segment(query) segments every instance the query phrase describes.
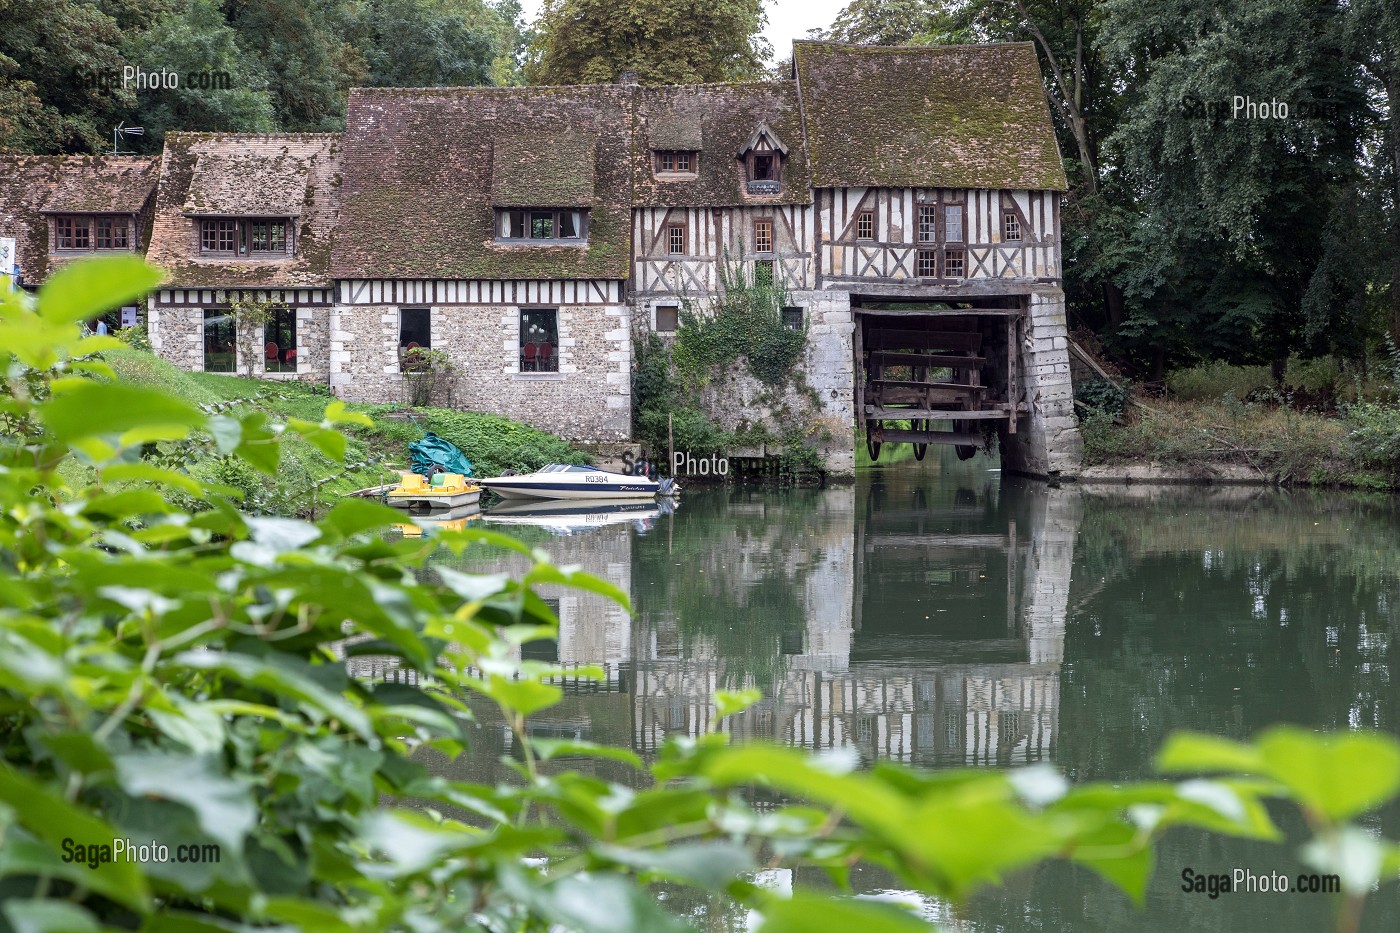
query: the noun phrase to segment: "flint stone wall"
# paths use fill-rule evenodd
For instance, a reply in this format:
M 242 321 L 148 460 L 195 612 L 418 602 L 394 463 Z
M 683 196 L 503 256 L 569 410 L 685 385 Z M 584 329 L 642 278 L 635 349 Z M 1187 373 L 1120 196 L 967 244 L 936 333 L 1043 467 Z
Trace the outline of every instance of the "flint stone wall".
M 630 381 L 631 366 L 630 315 L 627 305 L 560 305 L 558 311 L 559 339 L 559 371 L 555 373 L 521 372 L 519 357 L 519 306 L 431 306 L 431 348 L 448 353 L 457 369 L 450 403 L 452 407 L 496 414 L 578 441 L 622 440 L 629 437 L 631 416 Z M 338 305 L 331 312 L 329 367 L 331 390 L 348 401 L 397 404 L 404 401 L 404 378 L 399 367 L 398 344 L 401 325 L 398 305 Z
M 204 370 L 204 308 L 166 306 L 152 302 L 147 311 L 146 321 L 153 352 L 179 368 L 196 372 Z M 261 355 L 253 361 L 253 376 L 267 380 L 327 383 L 329 374 L 328 348 L 330 309 L 325 307 L 297 307 L 297 371 L 293 373 L 267 373 Z M 236 375 L 246 374 L 246 361 L 239 346 Z
M 1003 433 L 1001 447 L 1003 465 L 1008 470 L 1042 476 L 1076 473 L 1082 467 L 1083 445 L 1073 407 L 1073 388 L 1068 347 L 1064 294 L 1059 288 L 1042 288 L 1032 292 L 1028 316 L 1022 329 L 1020 363 L 1021 397 L 1029 406 L 1029 414 L 1018 422 L 1016 434 Z

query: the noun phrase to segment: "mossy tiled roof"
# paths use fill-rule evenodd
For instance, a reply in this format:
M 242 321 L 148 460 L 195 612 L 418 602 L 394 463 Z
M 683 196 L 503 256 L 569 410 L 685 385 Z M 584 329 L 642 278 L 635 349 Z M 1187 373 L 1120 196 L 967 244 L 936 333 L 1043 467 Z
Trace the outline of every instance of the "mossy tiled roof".
M 209 216 L 301 216 L 312 160 L 292 153 L 289 147 L 256 146 L 231 151 L 222 149 L 204 152 L 198 156 L 187 191 L 184 209 L 187 214 Z
M 492 159 L 492 203 L 501 207 L 588 207 L 594 200 L 597 139 L 592 133 L 550 133 L 546 127 L 519 133 L 504 133 L 493 140 L 493 153 L 500 155 Z
M 16 258 L 25 282 L 36 285 L 49 275 L 58 258 L 50 255 L 48 213 L 97 213 L 144 214 L 156 186 L 158 160 L 154 157 L 75 156 L 32 156 L 0 155 L 0 237 L 13 237 L 16 241 Z M 140 231 L 144 243 L 147 230 Z
M 807 154 L 802 144 L 803 128 L 796 83 L 792 81 L 644 87 L 637 90 L 633 203 L 639 206 L 683 206 L 716 207 L 764 203 L 792 204 L 809 202 Z M 760 199 L 744 193 L 744 168 L 737 155 L 760 126 L 766 123 L 788 149 L 781 194 Z M 700 152 L 697 178 L 688 179 L 657 178 L 653 168 L 653 150 L 689 149 Z
M 352 89 L 348 105 L 342 218 L 332 267 L 337 278 L 580 279 L 626 279 L 630 268 L 630 149 L 634 89 L 618 86 L 510 88 Z M 526 246 L 498 244 L 495 237 L 495 209 L 499 206 L 586 207 L 590 214 L 588 243 L 583 246 Z M 583 190 L 589 151 L 592 155 L 591 187 Z M 572 170 L 558 167 L 559 159 L 576 159 Z M 539 186 L 533 193 L 525 183 L 531 180 Z M 550 171 L 566 176 L 560 179 L 546 177 Z
M 887 47 L 804 41 L 795 43 L 795 66 L 801 95 L 814 186 L 954 187 L 1064 190 L 1067 185 L 1042 86 L 1041 72 L 1031 43 L 926 47 Z
M 166 135 L 148 259 L 167 270 L 167 283 L 174 287 L 283 288 L 328 287 L 332 236 L 336 229 L 341 181 L 341 138 L 339 134 L 285 134 L 171 133 Z M 199 256 L 198 219 L 191 213 L 294 218 L 295 257 L 285 259 L 259 260 Z
M 94 156 L 86 157 L 76 156 L 65 159 L 53 192 L 44 204 L 45 213 L 108 213 L 137 214 L 145 207 L 156 186 L 158 161 L 153 157 Z

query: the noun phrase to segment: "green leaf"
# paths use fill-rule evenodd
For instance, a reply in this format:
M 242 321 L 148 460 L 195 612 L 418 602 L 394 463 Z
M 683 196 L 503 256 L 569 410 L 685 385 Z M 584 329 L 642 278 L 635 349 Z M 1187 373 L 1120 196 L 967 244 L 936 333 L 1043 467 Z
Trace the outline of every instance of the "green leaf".
M 512 679 L 498 675 L 491 675 L 483 680 L 472 679 L 463 682 L 468 686 L 490 697 L 506 712 L 515 712 L 527 716 L 556 704 L 563 698 L 563 692 L 559 687 L 528 679 Z
M 38 304 L 44 319 L 57 322 L 74 322 L 97 317 L 145 295 L 160 283 L 163 273 L 136 256 L 100 257 L 64 265 L 50 276 L 39 291 Z
M 1211 735 L 1188 732 L 1177 732 L 1170 735 L 1158 754 L 1156 762 L 1157 770 L 1165 772 L 1235 772 L 1249 774 L 1263 774 L 1264 762 L 1257 749 L 1250 746 Z
M 1323 736 L 1288 727 L 1267 730 L 1256 742 L 1267 764 L 1269 774 L 1288 788 L 1299 803 L 1334 820 L 1347 820 L 1393 799 L 1400 790 L 1400 744 L 1391 736 L 1362 732 L 1345 733 Z
M 530 740 L 539 760 L 544 761 L 562 757 L 578 756 L 609 759 L 626 763 L 637 769 L 644 767 L 641 758 L 635 753 L 628 749 L 580 740 L 533 738 Z
M 168 800 L 185 805 L 195 813 L 202 831 L 235 853 L 242 852 L 244 836 L 254 827 L 257 813 L 249 787 L 227 776 L 210 756 L 194 756 L 164 753 L 136 753 L 118 756 L 116 760 L 118 783 L 129 795 Z
M 186 429 L 205 424 L 205 416 L 191 406 L 163 392 L 119 383 L 99 383 L 83 379 L 83 384 L 66 388 L 61 394 L 57 392 L 39 407 L 39 415 L 53 437 L 63 443 L 81 438 L 117 434 L 141 426 L 161 425 Z
M 369 416 L 361 412 L 348 410 L 343 401 L 336 400 L 329 403 L 324 411 L 324 419 L 330 424 L 353 424 L 369 428 L 374 427 L 374 422 Z
M 196 497 L 202 493 L 202 486 L 195 480 L 186 474 L 159 468 L 147 463 L 117 464 L 104 467 L 101 474 L 104 482 L 135 482 L 142 481 L 170 487 Z
M 3 912 L 14 933 L 98 933 L 100 927 L 95 917 L 87 910 L 75 904 L 54 900 L 6 900 L 3 905 Z
M 762 700 L 762 692 L 757 689 L 749 688 L 737 691 L 716 690 L 714 697 L 717 713 L 717 720 L 742 712 L 754 704 Z
M 1109 822 L 1091 832 L 1077 835 L 1071 855 L 1073 860 L 1089 867 L 1130 896 L 1139 907 L 1144 903 L 1146 887 L 1153 869 L 1154 855 L 1148 835 L 1125 823 Z
M 552 925 L 578 933 L 634 933 L 645 930 L 649 933 L 681 933 L 692 929 L 657 905 L 655 898 L 617 875 L 580 874 L 565 877 L 546 885 L 530 884 L 518 875 L 509 875 L 502 879 L 510 896 L 526 905 Z
M 5 766 L 0 765 L 0 801 L 14 809 L 18 822 L 47 844 L 51 851 L 60 851 L 66 838 L 79 845 L 108 844 L 120 835 L 112 826 L 66 801 L 47 787 Z M 101 863 L 82 876 L 85 886 L 138 912 L 149 909 L 150 895 L 144 878 L 136 865 L 122 861 Z
M 755 866 L 752 854 L 742 846 L 729 842 L 675 844 L 663 849 L 631 849 L 613 845 L 601 844 L 595 847 L 596 854 L 615 863 L 627 866 L 647 876 L 659 876 L 713 890 L 721 889 L 743 872 L 751 871 Z
M 287 699 L 296 701 L 304 712 L 315 712 L 337 719 L 367 740 L 373 737 L 371 722 L 364 712 L 353 706 L 342 696 L 331 692 L 302 672 L 292 668 L 289 661 L 280 665 L 241 654 L 211 651 L 188 651 L 180 654 L 167 662 L 170 667 L 203 672 L 216 672 Z
M 902 907 L 870 900 L 825 898 L 799 893 L 789 899 L 773 897 L 766 900 L 760 911 L 763 919 L 758 933 L 930 933 L 931 926 Z
M 365 531 L 387 528 L 403 520 L 403 513 L 380 503 L 360 498 L 347 498 L 336 505 L 320 521 L 320 527 L 334 531 L 343 538 L 348 538 Z

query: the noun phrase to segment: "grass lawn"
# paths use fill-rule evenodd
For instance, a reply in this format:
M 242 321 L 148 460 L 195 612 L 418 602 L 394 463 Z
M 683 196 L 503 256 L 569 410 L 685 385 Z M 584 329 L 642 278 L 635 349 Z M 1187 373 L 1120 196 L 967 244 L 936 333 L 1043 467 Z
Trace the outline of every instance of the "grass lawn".
M 278 511 L 307 514 L 348 491 L 391 481 L 409 462 L 407 445 L 431 431 L 459 446 L 473 463 L 477 477 L 497 475 L 507 469 L 530 471 L 550 462 L 587 463 L 587 456 L 559 437 L 495 415 L 436 408 L 414 409 L 410 419 L 390 416 L 399 406 L 354 404 L 348 406 L 370 416 L 373 428 L 350 427 L 345 466 L 334 462 L 298 436 L 285 439 L 276 478 L 260 475 L 240 460 L 211 455 L 186 466 L 204 479 L 223 483 L 266 501 L 275 502 Z M 103 357 L 122 380 L 157 388 L 197 405 L 232 404 L 232 413 L 258 409 L 277 421 L 292 417 L 319 422 L 332 398 L 323 387 L 297 382 L 247 379 L 224 374 L 187 372 L 149 353 L 133 349 L 104 353 Z M 71 470 L 83 471 L 83 467 L 73 463 Z

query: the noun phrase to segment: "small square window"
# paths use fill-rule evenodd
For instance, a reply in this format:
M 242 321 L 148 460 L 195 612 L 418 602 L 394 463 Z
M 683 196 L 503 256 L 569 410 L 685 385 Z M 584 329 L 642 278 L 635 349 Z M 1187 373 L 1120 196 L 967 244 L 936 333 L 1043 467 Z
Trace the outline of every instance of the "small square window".
M 965 276 L 965 251 L 960 250 L 944 250 L 944 278 L 960 278 Z
M 963 230 L 963 209 L 961 205 L 945 205 L 945 242 L 962 242 L 964 237 Z
M 759 253 L 771 253 L 773 249 L 773 224 L 771 220 L 757 220 L 754 224 L 754 235 L 755 251 Z
M 919 250 L 917 257 L 917 275 L 922 278 L 933 278 L 937 276 L 937 271 L 936 252 L 933 250 Z
M 923 242 L 933 242 L 936 238 L 936 207 L 929 205 L 923 205 L 919 207 L 918 229 L 918 241 Z
M 775 264 L 774 260 L 756 260 L 754 266 L 754 284 L 761 286 L 770 286 L 774 284 L 775 280 Z
M 856 228 L 856 238 L 859 240 L 874 240 L 875 215 L 873 211 L 863 211 L 858 214 Z
M 655 331 L 659 333 L 675 333 L 679 328 L 679 308 L 675 306 L 656 306 L 655 311 Z
M 686 227 L 682 224 L 672 224 L 667 229 L 667 252 L 671 255 L 685 255 L 687 251 L 686 234 Z
M 1003 239 L 1009 241 L 1022 240 L 1022 230 L 1019 217 L 1013 212 L 1006 212 L 1004 216 L 1004 222 Z
M 804 310 L 802 307 L 791 306 L 782 308 L 782 322 L 785 327 L 794 330 L 802 330 L 804 323 Z

